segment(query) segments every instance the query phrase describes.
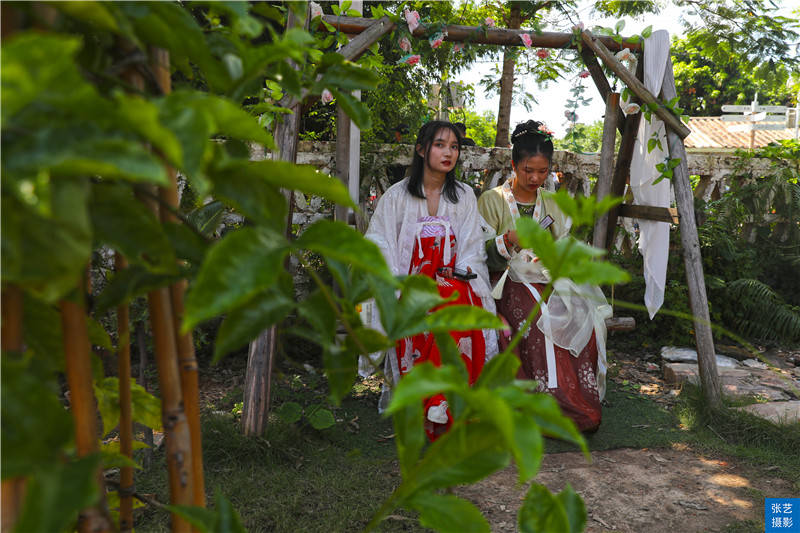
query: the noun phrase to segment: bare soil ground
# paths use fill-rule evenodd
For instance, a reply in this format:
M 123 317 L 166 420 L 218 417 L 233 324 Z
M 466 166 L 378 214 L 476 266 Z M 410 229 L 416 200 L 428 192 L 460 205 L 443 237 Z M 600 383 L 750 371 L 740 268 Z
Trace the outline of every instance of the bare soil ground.
M 571 452 L 546 455 L 536 480 L 554 492 L 561 491 L 568 482 L 583 499 L 589 514 L 585 532 L 659 533 L 719 532 L 732 522 L 763 519 L 764 497 L 791 497 L 791 486 L 787 481 L 769 476 L 769 472 L 759 472 L 751 468 L 696 454 L 684 446 L 677 446 L 673 449 L 619 449 L 592 453 L 591 464 L 581 453 Z M 516 469 L 510 467 L 472 486 L 461 487 L 454 492 L 478 505 L 490 522 L 493 532 L 516 532 L 516 515 L 528 486 L 518 486 Z

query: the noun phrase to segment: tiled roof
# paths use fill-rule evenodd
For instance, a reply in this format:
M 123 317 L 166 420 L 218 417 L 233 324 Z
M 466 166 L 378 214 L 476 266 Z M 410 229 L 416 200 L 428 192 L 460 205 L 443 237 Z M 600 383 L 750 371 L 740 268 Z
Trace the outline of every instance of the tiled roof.
M 746 124 L 746 122 L 723 122 L 720 117 L 689 117 L 688 127 L 693 132 L 683 140 L 687 149 L 734 149 L 739 148 L 750 149 L 750 132 L 731 132 L 727 127 Z M 794 130 L 789 128 L 774 130 L 755 130 L 755 147 L 762 147 L 777 140 L 794 138 Z

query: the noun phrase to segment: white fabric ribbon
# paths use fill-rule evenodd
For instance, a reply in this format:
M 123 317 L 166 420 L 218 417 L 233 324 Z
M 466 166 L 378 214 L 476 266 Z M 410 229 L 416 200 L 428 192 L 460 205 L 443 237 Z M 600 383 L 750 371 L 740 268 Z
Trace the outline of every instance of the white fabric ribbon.
M 652 184 L 661 173 L 654 167 L 668 157 L 665 125 L 653 114 L 650 121 L 641 120 L 631 163 L 630 183 L 635 204 L 659 207 L 670 207 L 670 181 L 665 179 L 657 184 Z M 646 286 L 644 300 L 651 320 L 663 304 L 669 247 L 669 223 L 644 220 L 639 219 L 638 223 L 640 228 L 639 249 L 644 259 L 643 274 Z M 668 31 L 658 30 L 644 41 L 644 80 L 646 88 L 654 95 L 661 93 L 670 48 Z M 660 149 L 657 145 L 652 151 L 648 151 L 648 142 L 655 135 L 662 145 Z
M 557 375 L 554 348 L 554 344 L 550 336 L 544 334 L 545 341 L 547 375 L 547 387 L 553 389 L 558 387 Z M 540 306 L 541 316 L 545 323 L 546 330 L 551 331 L 550 319 L 550 315 L 547 308 L 547 304 L 543 301 L 541 296 L 537 289 L 529 283 L 523 282 L 525 286 Z M 534 328 L 534 323 L 529 326 Z

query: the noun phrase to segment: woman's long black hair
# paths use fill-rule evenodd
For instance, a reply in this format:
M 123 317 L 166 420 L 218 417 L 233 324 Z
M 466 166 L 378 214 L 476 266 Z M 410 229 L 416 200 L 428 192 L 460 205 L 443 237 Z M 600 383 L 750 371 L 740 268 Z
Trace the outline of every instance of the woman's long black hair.
M 447 121 L 430 121 L 422 126 L 419 131 L 415 146 L 413 159 L 411 164 L 407 189 L 412 196 L 419 198 L 425 198 L 423 190 L 423 179 L 425 162 L 428 158 L 433 140 L 440 130 L 447 129 L 453 132 L 456 137 L 459 148 L 459 154 L 454 168 L 446 174 L 443 190 L 443 195 L 452 203 L 458 203 L 458 184 L 455 171 L 460 155 L 460 149 L 462 141 L 462 135 L 455 125 Z M 421 147 L 425 155 L 423 159 L 417 151 L 417 146 Z
M 551 138 L 552 134 L 546 131 L 543 123 L 533 120 L 529 120 L 517 125 L 511 137 L 512 147 L 512 159 L 515 165 L 519 165 L 523 161 L 528 158 L 535 155 L 543 155 L 550 162 L 552 162 L 554 147 Z

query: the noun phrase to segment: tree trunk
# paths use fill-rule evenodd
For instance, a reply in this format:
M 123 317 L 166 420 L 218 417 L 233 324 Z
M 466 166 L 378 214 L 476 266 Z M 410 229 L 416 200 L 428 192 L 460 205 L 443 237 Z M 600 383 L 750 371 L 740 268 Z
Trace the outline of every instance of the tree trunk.
M 259 337 L 250 343 L 244 390 L 244 400 L 242 418 L 242 429 L 244 434 L 248 436 L 260 436 L 266 428 L 269 409 L 271 377 L 272 366 L 276 344 L 276 336 L 277 332 L 275 326 L 263 331 Z
M 503 68 L 500 83 L 500 96 L 497 120 L 497 128 L 495 142 L 495 146 L 500 147 L 508 147 L 510 138 L 510 115 L 513 96 L 515 63 L 517 55 L 516 50 L 510 47 L 505 47 L 503 57 Z M 508 29 L 519 29 L 521 25 L 522 21 L 520 6 L 515 4 L 511 9 Z

